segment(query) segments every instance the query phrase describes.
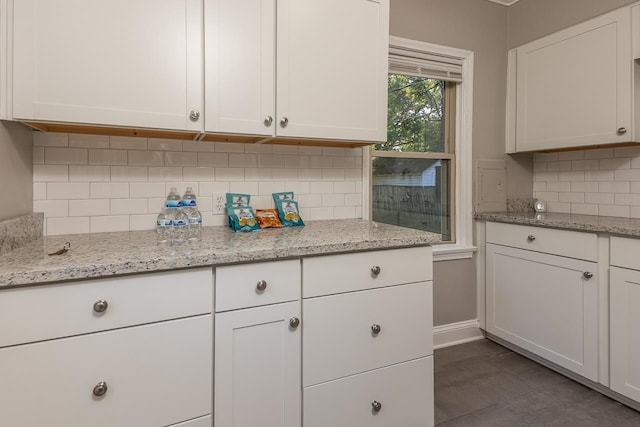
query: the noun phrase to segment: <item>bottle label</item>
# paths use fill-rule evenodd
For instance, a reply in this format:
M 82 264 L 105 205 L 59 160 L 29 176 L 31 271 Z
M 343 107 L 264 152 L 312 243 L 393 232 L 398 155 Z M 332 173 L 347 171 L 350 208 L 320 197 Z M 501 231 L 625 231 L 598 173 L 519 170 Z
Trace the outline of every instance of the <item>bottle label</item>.
M 186 221 L 182 219 L 177 219 L 179 220 L 173 220 L 172 222 L 174 227 L 183 227 L 187 225 Z
M 178 200 L 168 200 L 166 203 L 166 207 L 169 208 L 178 208 L 180 205 L 180 201 Z
M 169 219 L 166 219 L 162 220 L 157 220 L 157 226 L 162 227 L 169 227 L 172 225 L 172 221 Z
M 190 199 L 184 200 L 184 198 L 181 202 L 182 206 L 185 207 L 195 207 L 197 206 L 196 201 L 195 199 Z
M 188 221 L 189 223 L 189 225 L 196 224 L 201 224 L 202 220 L 202 218 L 198 217 L 190 217 Z

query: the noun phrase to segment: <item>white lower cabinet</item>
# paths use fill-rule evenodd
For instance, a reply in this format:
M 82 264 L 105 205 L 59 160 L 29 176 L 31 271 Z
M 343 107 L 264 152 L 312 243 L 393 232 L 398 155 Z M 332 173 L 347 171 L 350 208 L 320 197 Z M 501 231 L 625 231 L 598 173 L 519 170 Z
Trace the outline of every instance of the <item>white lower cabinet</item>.
M 0 426 L 40 427 L 45 426 L 58 427 L 84 426 L 101 427 L 160 427 L 211 414 L 212 360 L 211 318 L 209 314 L 196 317 L 11 347 L 0 349 L 0 396 Z
M 170 426 L 171 427 L 212 427 L 212 418 L 209 414 L 208 416 L 202 417 L 177 424 Z
M 640 331 L 639 327 L 640 323 L 640 271 L 614 267 L 610 267 L 610 373 L 611 389 L 632 399 L 640 402 Z
M 593 381 L 598 381 L 598 290 L 597 263 L 593 262 L 494 244 L 486 244 L 486 326 L 488 332 Z
M 300 425 L 301 413 L 301 360 L 300 351 L 301 341 L 299 329 L 300 321 L 300 303 L 297 301 L 216 314 L 215 323 L 215 365 L 214 424 L 218 426 L 233 427 L 294 427 Z
M 377 427 L 422 427 L 433 424 L 433 406 L 429 404 L 433 399 L 433 357 L 430 356 L 313 386 L 304 389 L 304 417 L 303 426 L 308 427 L 362 427 L 366 426 Z

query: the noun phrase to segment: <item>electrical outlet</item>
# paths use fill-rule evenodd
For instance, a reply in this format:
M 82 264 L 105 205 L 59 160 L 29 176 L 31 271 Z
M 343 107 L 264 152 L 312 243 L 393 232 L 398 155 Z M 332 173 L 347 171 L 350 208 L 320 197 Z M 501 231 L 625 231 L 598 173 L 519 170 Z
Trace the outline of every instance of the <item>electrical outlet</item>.
M 214 214 L 221 214 L 225 212 L 225 205 L 221 203 L 216 203 L 214 207 Z
M 222 194 L 214 194 L 213 197 L 214 203 L 224 205 L 225 201 L 225 196 Z

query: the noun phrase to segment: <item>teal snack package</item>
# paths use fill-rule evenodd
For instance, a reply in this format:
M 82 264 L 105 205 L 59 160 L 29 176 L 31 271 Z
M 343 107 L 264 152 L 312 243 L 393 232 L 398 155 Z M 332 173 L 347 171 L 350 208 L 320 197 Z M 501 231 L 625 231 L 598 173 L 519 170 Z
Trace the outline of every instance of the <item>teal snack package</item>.
M 292 200 L 287 199 L 283 200 L 277 200 L 276 203 L 281 221 L 284 226 L 304 226 L 304 223 L 299 215 L 298 202 Z
M 251 195 L 247 194 L 237 193 L 226 193 L 227 205 L 237 206 L 249 206 L 250 204 Z
M 227 211 L 229 216 L 230 226 L 232 228 L 236 231 L 248 231 L 261 230 L 261 229 L 255 215 L 253 208 L 249 206 L 237 206 L 227 205 Z
M 272 193 L 273 198 L 276 205 L 277 206 L 279 201 L 286 200 L 293 200 L 294 198 L 294 193 L 292 192 L 278 192 L 276 193 Z

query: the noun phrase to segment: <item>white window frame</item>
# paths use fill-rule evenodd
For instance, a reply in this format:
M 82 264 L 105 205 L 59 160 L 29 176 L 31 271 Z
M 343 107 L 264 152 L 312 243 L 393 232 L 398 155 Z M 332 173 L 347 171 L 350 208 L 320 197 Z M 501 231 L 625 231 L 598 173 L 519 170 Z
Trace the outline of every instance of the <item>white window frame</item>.
M 474 52 L 470 51 L 392 36 L 390 36 L 390 43 L 397 46 L 401 46 L 426 52 L 458 58 L 462 61 L 462 81 L 456 89 L 455 151 L 456 155 L 455 177 L 456 187 L 454 196 L 455 204 L 455 220 L 456 242 L 451 244 L 433 245 L 434 261 L 440 261 L 472 258 L 473 254 L 478 248 L 473 245 L 473 241 L 472 160 L 473 99 Z M 363 190 L 363 219 L 370 219 L 371 187 L 371 151 L 369 147 L 363 147 Z

